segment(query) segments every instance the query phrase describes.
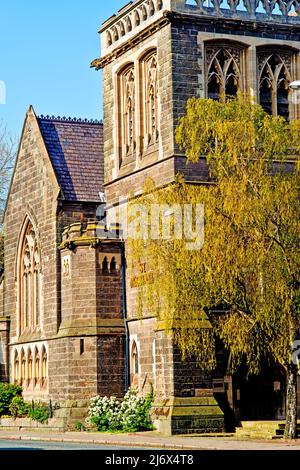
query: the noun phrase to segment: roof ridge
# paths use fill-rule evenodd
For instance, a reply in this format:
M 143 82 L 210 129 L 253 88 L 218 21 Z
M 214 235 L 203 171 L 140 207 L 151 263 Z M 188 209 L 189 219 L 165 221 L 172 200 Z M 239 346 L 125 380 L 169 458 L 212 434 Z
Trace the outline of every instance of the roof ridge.
M 41 115 L 37 117 L 40 120 L 52 122 L 64 122 L 69 123 L 90 124 L 103 124 L 103 120 L 91 119 L 87 119 L 67 117 L 63 116 L 64 117 L 58 116 Z

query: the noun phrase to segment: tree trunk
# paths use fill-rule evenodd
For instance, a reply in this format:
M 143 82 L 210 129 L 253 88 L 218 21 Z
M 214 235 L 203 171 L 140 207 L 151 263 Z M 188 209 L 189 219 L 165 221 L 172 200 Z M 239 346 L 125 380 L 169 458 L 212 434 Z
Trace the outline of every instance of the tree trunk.
M 286 420 L 284 436 L 287 439 L 293 439 L 297 438 L 297 365 L 291 364 L 287 372 L 287 381 L 286 404 Z

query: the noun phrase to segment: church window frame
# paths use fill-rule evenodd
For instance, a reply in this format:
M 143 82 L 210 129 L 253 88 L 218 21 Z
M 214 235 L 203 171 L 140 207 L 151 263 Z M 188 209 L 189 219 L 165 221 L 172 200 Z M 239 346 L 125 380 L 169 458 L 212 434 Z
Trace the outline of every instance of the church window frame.
M 41 358 L 41 387 L 42 389 L 46 389 L 47 385 L 48 371 L 48 359 L 47 352 L 45 346 L 42 347 Z
M 142 138 L 142 147 L 141 152 L 142 154 L 150 150 L 153 151 L 159 142 L 159 96 L 158 63 L 157 48 L 152 48 L 145 53 L 144 53 L 139 62 L 140 68 L 140 80 L 141 110 L 140 109 L 142 129 L 140 131 Z
M 289 98 L 290 91 L 289 88 L 289 84 L 293 79 L 292 63 L 295 56 L 295 51 L 287 48 L 274 48 L 270 47 L 257 50 L 258 89 L 258 101 L 267 113 L 274 116 L 281 116 L 288 120 L 291 118 L 291 104 Z
M 232 97 L 236 96 L 239 91 L 244 92 L 245 90 L 245 79 L 246 71 L 245 52 L 247 48 L 247 45 L 232 42 L 220 42 L 214 41 L 205 43 L 206 73 L 206 94 L 207 98 L 217 100 L 232 96 Z
M 119 71 L 117 76 L 118 112 L 119 153 L 120 167 L 133 160 L 136 151 L 137 141 L 136 116 L 136 76 L 134 63 L 129 63 Z
M 34 383 L 35 387 L 39 384 L 40 380 L 41 371 L 40 370 L 41 365 L 40 356 L 39 352 L 37 348 L 35 348 L 34 357 Z
M 20 336 L 25 333 L 41 328 L 41 303 L 42 281 L 41 259 L 39 241 L 36 229 L 28 216 L 27 216 L 23 225 L 19 241 L 18 248 L 17 277 L 18 299 L 18 335 Z

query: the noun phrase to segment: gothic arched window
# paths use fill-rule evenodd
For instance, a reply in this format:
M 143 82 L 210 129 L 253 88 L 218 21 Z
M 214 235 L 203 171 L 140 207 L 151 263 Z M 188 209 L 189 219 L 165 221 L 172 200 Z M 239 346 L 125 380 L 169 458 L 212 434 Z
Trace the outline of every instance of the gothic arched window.
M 159 133 L 158 112 L 158 70 L 157 55 L 156 50 L 147 54 L 141 62 L 142 66 L 143 88 L 142 92 L 143 100 L 142 98 L 143 116 L 143 126 L 144 128 L 142 134 L 144 138 L 144 150 L 150 145 L 155 144 L 158 140 Z
M 267 113 L 274 115 L 279 115 L 288 120 L 289 118 L 289 99 L 288 101 L 289 83 L 292 81 L 291 76 L 291 61 L 292 53 L 286 52 L 282 53 L 278 52 L 269 52 L 265 51 L 258 54 L 259 84 L 259 89 L 260 103 Z
M 27 353 L 27 386 L 31 385 L 32 377 L 33 361 L 31 349 L 29 348 L 28 352 Z
M 43 345 L 42 352 L 42 372 L 41 376 L 42 382 L 42 388 L 46 388 L 47 384 L 47 375 L 48 377 L 47 368 L 48 367 L 47 360 L 47 353 L 45 348 Z
M 134 66 L 129 64 L 119 75 L 118 96 L 119 94 L 119 131 L 120 135 L 119 144 L 121 152 L 120 159 L 122 164 L 128 155 L 132 155 L 136 147 L 136 125 L 135 121 L 136 117 L 135 90 L 135 79 Z
M 25 382 L 26 374 L 26 362 L 25 353 L 23 349 L 22 348 L 20 358 L 21 362 L 20 373 L 20 382 L 21 386 L 24 386 Z
M 241 64 L 241 49 L 227 46 L 207 45 L 206 50 L 207 78 L 207 97 L 213 99 L 218 99 L 222 96 L 235 96 L 242 87 Z
M 17 350 L 15 351 L 14 364 L 14 380 L 15 384 L 19 384 L 20 380 L 20 365 L 19 356 Z
M 131 349 L 131 358 L 130 362 L 131 378 L 131 386 L 133 387 L 137 387 L 138 385 L 139 364 L 139 354 L 137 345 L 135 341 L 133 341 Z
M 40 378 L 40 356 L 38 351 L 36 347 L 34 357 L 34 380 L 36 386 L 39 382 Z
M 28 219 L 23 232 L 23 236 L 21 240 L 19 266 L 19 277 L 18 281 L 19 297 L 19 333 L 32 329 L 40 325 L 40 309 L 41 277 L 40 254 L 36 234 L 32 224 Z

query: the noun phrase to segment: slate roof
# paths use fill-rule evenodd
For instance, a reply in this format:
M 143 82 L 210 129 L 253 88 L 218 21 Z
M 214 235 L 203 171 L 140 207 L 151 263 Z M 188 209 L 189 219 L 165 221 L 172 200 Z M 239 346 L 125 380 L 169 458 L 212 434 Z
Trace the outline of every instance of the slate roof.
M 99 192 L 103 192 L 104 170 L 103 139 L 103 126 L 101 122 L 84 120 L 49 117 L 41 116 L 37 118 L 41 132 L 59 184 L 61 188 L 64 199 L 70 201 L 82 201 L 99 202 Z

